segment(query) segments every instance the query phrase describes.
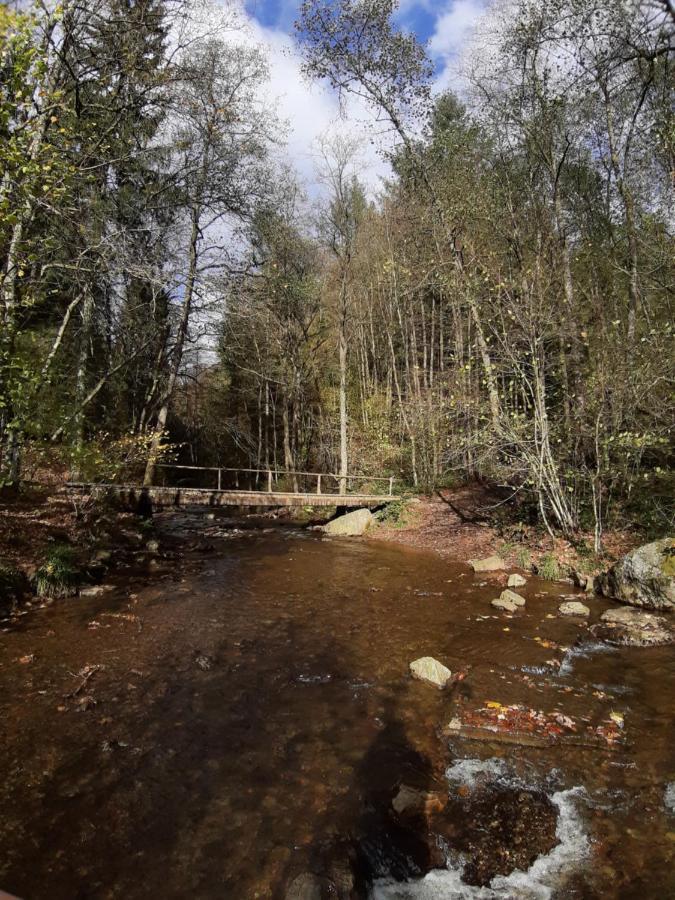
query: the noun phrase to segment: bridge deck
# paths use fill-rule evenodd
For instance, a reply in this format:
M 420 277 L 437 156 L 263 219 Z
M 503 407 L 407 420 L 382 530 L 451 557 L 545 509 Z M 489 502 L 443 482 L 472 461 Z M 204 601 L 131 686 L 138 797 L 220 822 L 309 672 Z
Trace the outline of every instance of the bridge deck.
M 310 493 L 277 492 L 240 490 L 219 490 L 195 488 L 107 484 L 70 482 L 66 484 L 65 490 L 70 493 L 100 495 L 115 493 L 125 502 L 134 505 L 141 496 L 149 498 L 156 506 L 185 506 L 196 505 L 216 507 L 225 506 L 289 506 L 305 506 L 324 507 L 328 506 L 359 507 L 377 506 L 396 501 L 399 497 L 392 495 Z

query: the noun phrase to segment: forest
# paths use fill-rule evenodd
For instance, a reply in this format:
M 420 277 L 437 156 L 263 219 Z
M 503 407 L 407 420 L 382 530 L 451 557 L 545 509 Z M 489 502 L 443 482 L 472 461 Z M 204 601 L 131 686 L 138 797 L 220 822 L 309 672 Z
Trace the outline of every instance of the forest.
M 518 515 L 567 538 L 587 529 L 600 547 L 605 528 L 632 521 L 657 534 L 672 530 L 674 120 L 672 103 L 675 8 L 669 0 L 514 0 L 492 4 L 463 63 L 462 94 L 436 90 L 426 46 L 396 23 L 397 0 L 304 0 L 294 29 L 307 78 L 368 106 L 378 126 L 390 174 L 375 192 L 360 180 L 362 145 L 338 123 L 314 150 L 320 191 L 310 190 L 282 153 L 285 125 L 274 105 L 266 50 L 247 37 L 236 6 L 195 0 L 44 0 L 0 5 L 0 483 L 7 491 L 50 474 L 84 480 L 155 479 L 158 462 L 393 476 L 416 493 L 474 479 L 499 487 Z

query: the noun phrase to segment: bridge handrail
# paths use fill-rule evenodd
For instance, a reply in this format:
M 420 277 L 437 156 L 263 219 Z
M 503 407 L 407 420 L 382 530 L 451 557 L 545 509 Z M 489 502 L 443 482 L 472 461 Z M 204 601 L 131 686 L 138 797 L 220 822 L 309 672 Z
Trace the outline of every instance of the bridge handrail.
M 314 472 L 295 470 L 289 470 L 271 467 L 270 468 L 256 469 L 235 467 L 213 466 L 193 466 L 178 464 L 157 463 L 155 468 L 173 468 L 204 471 L 241 472 L 259 474 L 266 474 L 271 471 L 274 474 L 291 475 L 295 475 L 331 477 L 339 480 L 343 478 L 354 480 L 371 481 L 378 480 L 389 481 L 393 476 L 362 476 L 350 474 L 342 475 L 338 473 L 322 472 Z
M 317 493 L 321 493 L 321 478 L 332 478 L 340 481 L 345 480 L 370 482 L 375 481 L 387 481 L 389 486 L 389 495 L 392 496 L 396 476 L 375 476 L 343 475 L 335 473 L 319 472 L 312 472 L 274 468 L 262 468 L 262 469 L 214 466 L 195 466 L 167 463 L 159 463 L 155 468 L 188 470 L 195 471 L 210 471 L 218 473 L 219 489 L 221 472 L 229 472 L 266 475 L 270 479 L 272 475 L 293 476 L 310 476 L 318 479 L 317 486 Z

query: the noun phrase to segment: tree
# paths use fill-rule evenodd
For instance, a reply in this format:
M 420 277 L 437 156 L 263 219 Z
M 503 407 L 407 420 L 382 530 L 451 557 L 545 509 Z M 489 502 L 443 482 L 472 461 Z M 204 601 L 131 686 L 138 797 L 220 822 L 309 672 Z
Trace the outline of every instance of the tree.
M 264 165 L 267 147 L 273 139 L 274 121 L 259 100 L 257 92 L 268 71 L 259 51 L 213 39 L 207 39 L 190 49 L 183 61 L 173 110 L 172 143 L 176 150 L 180 189 L 185 207 L 186 274 L 183 281 L 176 272 L 177 313 L 172 344 L 168 351 L 166 380 L 160 392 L 154 424 L 152 445 L 145 476 L 145 484 L 151 483 L 189 335 L 190 322 L 196 299 L 207 292 L 209 276 L 226 266 L 227 232 L 235 222 L 248 219 L 265 195 L 267 181 Z
M 352 271 L 352 261 L 359 228 L 365 211 L 366 203 L 364 192 L 357 179 L 354 170 L 358 149 L 355 140 L 336 135 L 322 140 L 320 145 L 321 159 L 319 174 L 329 191 L 328 202 L 320 217 L 320 235 L 337 260 L 339 288 L 338 323 L 340 446 L 340 493 L 346 493 L 349 464 L 347 395 L 349 320 Z

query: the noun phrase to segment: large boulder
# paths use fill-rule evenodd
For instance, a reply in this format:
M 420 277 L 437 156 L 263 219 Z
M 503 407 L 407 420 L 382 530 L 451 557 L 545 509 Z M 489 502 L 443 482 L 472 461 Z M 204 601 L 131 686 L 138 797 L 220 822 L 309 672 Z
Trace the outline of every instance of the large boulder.
M 590 629 L 595 636 L 616 644 L 628 646 L 653 646 L 672 643 L 675 641 L 675 634 L 665 617 L 637 609 L 625 608 L 608 609 L 602 615 L 599 622 Z
M 665 538 L 639 548 L 626 555 L 607 572 L 597 579 L 597 586 L 601 594 L 629 605 L 657 610 L 675 610 L 675 538 Z
M 334 536 L 360 536 L 364 534 L 372 524 L 373 520 L 373 516 L 369 509 L 356 509 L 333 520 L 322 526 L 321 530 L 326 534 Z

